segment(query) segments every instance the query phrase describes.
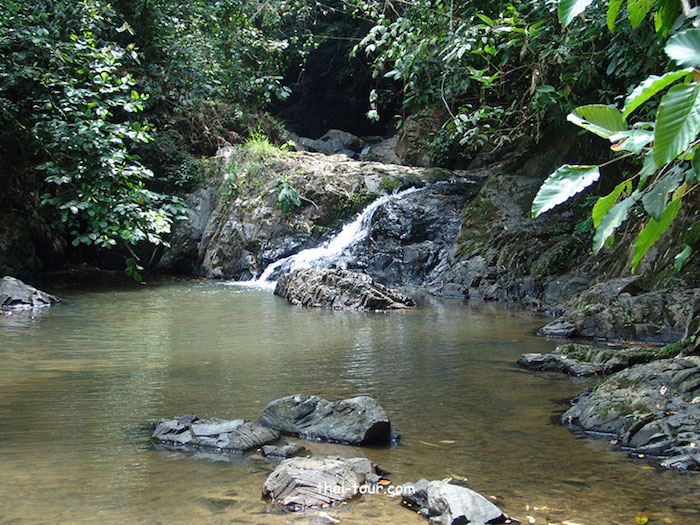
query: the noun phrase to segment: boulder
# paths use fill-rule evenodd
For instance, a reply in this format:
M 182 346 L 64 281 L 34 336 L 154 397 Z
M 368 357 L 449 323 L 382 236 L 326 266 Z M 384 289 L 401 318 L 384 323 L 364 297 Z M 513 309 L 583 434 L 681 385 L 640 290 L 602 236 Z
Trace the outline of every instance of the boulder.
M 244 419 L 224 420 L 218 418 L 200 419 L 193 415 L 187 415 L 170 419 L 161 419 L 155 423 L 152 435 L 152 440 L 159 445 L 169 449 L 194 451 L 200 449 L 225 453 L 239 453 L 258 448 L 279 439 L 279 433 L 271 428 L 262 426 Z
M 359 160 L 381 162 L 387 164 L 402 164 L 401 160 L 396 153 L 396 148 L 398 140 L 398 137 L 392 137 L 365 147 L 361 153 Z
M 636 365 L 612 375 L 598 387 L 581 392 L 572 402 L 572 406 L 562 417 L 563 424 L 590 433 L 594 436 L 615 437 L 622 447 L 634 453 L 661 458 L 661 466 L 689 470 L 700 470 L 700 452 L 697 445 L 700 441 L 700 356 L 689 356 L 660 360 L 649 363 Z
M 15 278 L 8 276 L 4 276 L 0 281 L 0 309 L 4 310 L 19 309 L 38 308 L 52 305 L 61 301 L 58 297 L 54 296 L 30 286 Z
M 334 456 L 320 456 L 316 457 L 296 457 L 282 461 L 266 480 L 263 487 L 263 496 L 291 510 L 298 510 L 329 507 L 343 502 L 359 495 L 363 485 L 377 483 L 384 472 L 366 458 L 354 458 L 346 459 Z
M 279 279 L 275 290 L 275 294 L 285 298 L 290 304 L 339 310 L 377 310 L 402 309 L 415 306 L 414 302 L 403 295 L 400 291 L 386 287 L 365 274 L 337 269 L 300 269 L 292 272 L 288 275 Z
M 385 411 L 375 399 L 367 396 L 361 396 L 333 402 L 318 397 L 298 394 L 271 401 L 263 410 L 258 422 L 261 425 L 286 434 L 297 435 L 302 438 L 323 440 L 351 445 L 364 445 L 374 443 L 389 443 L 392 438 L 391 424 Z
M 281 446 L 269 445 L 265 445 L 260 448 L 260 451 L 263 456 L 273 459 L 284 459 L 303 454 L 309 451 L 298 443 L 287 443 Z
M 497 506 L 478 493 L 470 489 L 440 481 L 429 481 L 422 479 L 415 483 L 409 483 L 401 486 L 402 501 L 403 505 L 416 510 L 434 523 L 445 525 L 460 525 L 469 523 L 471 525 L 481 525 L 503 523 L 510 519 Z
M 329 155 L 340 154 L 344 154 L 351 158 L 357 158 L 364 145 L 362 140 L 358 137 L 348 132 L 335 129 L 331 129 L 318 139 L 312 139 L 304 137 L 299 137 L 296 142 L 298 148 L 306 151 L 322 153 Z

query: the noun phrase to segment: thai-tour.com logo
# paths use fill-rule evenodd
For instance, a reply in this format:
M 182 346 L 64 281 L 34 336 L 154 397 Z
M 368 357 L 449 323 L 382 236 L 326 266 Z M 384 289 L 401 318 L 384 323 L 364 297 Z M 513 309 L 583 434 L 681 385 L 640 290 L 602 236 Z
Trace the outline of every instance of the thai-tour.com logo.
M 370 484 L 364 483 L 362 484 L 354 483 L 350 485 L 331 483 L 319 483 L 317 486 L 318 493 L 336 496 L 346 497 L 349 495 L 359 494 L 363 495 L 368 494 L 385 494 L 391 497 L 396 497 L 408 495 L 413 495 L 415 492 L 415 487 L 411 485 L 400 485 L 396 486 L 386 483 L 382 483 L 383 479 L 377 484 Z

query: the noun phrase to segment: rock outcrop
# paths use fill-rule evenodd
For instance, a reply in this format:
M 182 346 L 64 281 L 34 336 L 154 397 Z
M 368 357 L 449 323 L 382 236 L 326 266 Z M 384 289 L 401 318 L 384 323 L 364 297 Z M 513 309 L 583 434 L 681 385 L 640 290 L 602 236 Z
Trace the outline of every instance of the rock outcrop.
M 307 453 L 309 451 L 297 443 L 287 443 L 281 446 L 269 445 L 265 445 L 260 448 L 261 454 L 267 458 L 280 460 Z
M 304 439 L 323 440 L 351 445 L 364 445 L 378 443 L 388 443 L 392 438 L 392 430 L 390 421 L 385 411 L 375 399 L 367 396 L 361 396 L 333 402 L 318 397 L 298 394 L 271 401 L 263 410 L 257 423 L 285 434 L 296 435 Z
M 700 356 L 691 356 L 660 360 L 645 364 L 636 365 L 611 376 L 597 388 L 584 391 L 572 400 L 573 406 L 561 417 L 564 424 L 590 433 L 595 436 L 611 436 L 617 439 L 621 446 L 637 454 L 659 457 L 663 467 L 693 470 L 700 470 Z
M 490 501 L 473 490 L 441 481 L 429 481 L 422 479 L 415 483 L 404 484 L 401 488 L 402 498 L 402 504 L 419 512 L 433 523 L 444 525 L 460 525 L 464 524 L 479 525 L 505 523 L 509 517 Z
M 283 460 L 266 480 L 263 487 L 263 496 L 291 510 L 299 510 L 329 507 L 358 496 L 363 485 L 377 483 L 385 473 L 366 458 L 354 458 L 346 459 L 334 456 L 321 456 L 304 458 L 299 457 Z
M 49 306 L 53 304 L 61 302 L 59 298 L 37 289 L 24 283 L 18 279 L 8 276 L 4 276 L 0 281 L 0 309 L 5 310 L 39 308 Z
M 160 446 L 170 449 L 191 451 L 202 450 L 226 453 L 240 453 L 258 448 L 279 439 L 279 433 L 271 428 L 262 426 L 244 419 L 222 420 L 217 418 L 205 419 L 200 419 L 193 415 L 188 415 L 169 419 L 161 419 L 155 423 L 151 439 Z
M 379 283 L 366 274 L 337 269 L 303 269 L 294 271 L 287 275 L 280 278 L 275 289 L 275 294 L 284 298 L 293 305 L 340 310 L 381 310 L 402 309 L 415 306 L 414 302 L 405 296 L 398 290 L 389 288 Z
M 522 354 L 516 363 L 524 368 L 535 371 L 553 371 L 581 377 L 595 375 L 607 375 L 624 369 L 636 364 L 652 362 L 659 359 L 672 357 L 679 352 L 672 347 L 659 348 L 634 346 L 628 347 L 597 347 L 580 344 L 565 344 L 557 347 L 554 352 L 548 354 L 532 353 Z

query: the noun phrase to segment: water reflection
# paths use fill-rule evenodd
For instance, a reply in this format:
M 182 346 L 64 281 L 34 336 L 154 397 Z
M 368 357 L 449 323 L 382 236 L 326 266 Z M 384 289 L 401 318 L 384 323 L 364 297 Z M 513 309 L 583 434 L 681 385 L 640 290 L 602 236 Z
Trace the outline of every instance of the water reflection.
M 66 303 L 23 322 L 11 316 L 0 318 L 0 462 L 2 469 L 0 520 L 107 522 L 136 521 L 274 523 L 297 522 L 306 518 L 286 514 L 260 500 L 260 487 L 273 465 L 255 455 L 221 463 L 202 456 L 154 451 L 148 444 L 147 423 L 160 417 L 194 413 L 203 416 L 256 418 L 267 401 L 299 391 L 336 398 L 366 393 L 379 398 L 404 438 L 401 446 L 385 449 L 360 449 L 314 443 L 307 446 L 317 453 L 365 455 L 391 471 L 397 483 L 428 477 L 467 476 L 470 487 L 496 497 L 505 510 L 524 520 L 527 505 L 540 507 L 538 522 L 569 520 L 584 523 L 629 523 L 640 510 L 662 523 L 698 523 L 698 479 L 673 472 L 660 472 L 631 461 L 604 443 L 578 439 L 549 420 L 564 409 L 560 400 L 571 396 L 591 382 L 550 374 L 530 374 L 512 365 L 520 352 L 550 350 L 556 343 L 527 335 L 542 321 L 505 308 L 467 308 L 457 303 L 434 303 L 414 311 L 377 314 L 304 310 L 292 307 L 265 291 L 196 282 L 62 290 Z M 346 523 L 420 523 L 420 519 L 381 495 L 332 511 Z

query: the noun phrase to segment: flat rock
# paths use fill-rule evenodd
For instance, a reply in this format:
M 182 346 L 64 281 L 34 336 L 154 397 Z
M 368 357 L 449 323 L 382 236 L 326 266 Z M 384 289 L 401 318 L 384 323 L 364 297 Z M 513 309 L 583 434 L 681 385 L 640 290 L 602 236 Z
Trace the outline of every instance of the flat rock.
M 308 452 L 309 451 L 298 443 L 288 443 L 282 446 L 265 445 L 260 448 L 260 451 L 263 456 L 273 459 L 285 459 Z
M 283 433 L 295 435 L 307 439 L 318 439 L 352 445 L 364 445 L 372 443 L 389 443 L 392 437 L 391 423 L 385 411 L 375 399 L 367 396 L 361 396 L 333 402 L 314 396 L 296 394 L 272 401 L 264 408 L 258 421 L 260 425 L 271 428 Z
M 401 309 L 415 306 L 414 302 L 405 296 L 398 290 L 389 288 L 381 284 L 368 275 L 361 273 L 337 269 L 304 269 L 294 271 L 285 277 L 279 279 L 274 293 L 284 298 L 292 304 L 310 307 L 325 308 L 339 310 L 378 310 Z
M 39 308 L 51 305 L 62 301 L 58 297 L 54 296 L 30 286 L 15 278 L 8 276 L 4 276 L 0 281 L 0 309 L 6 310 L 17 309 Z
M 577 326 L 572 322 L 561 319 L 558 319 L 547 324 L 538 331 L 538 335 L 549 337 L 560 337 L 564 338 L 572 336 L 577 332 Z
M 602 367 L 563 356 L 552 353 L 548 354 L 534 353 L 527 353 L 521 355 L 516 363 L 522 367 L 534 371 L 550 371 L 564 373 L 579 377 L 583 377 L 601 374 L 603 371 Z
M 478 493 L 470 489 L 440 481 L 429 481 L 422 479 L 417 482 L 403 485 L 401 491 L 403 497 L 402 504 L 412 509 L 418 510 L 424 517 L 428 518 L 434 523 L 445 525 L 460 525 L 464 524 L 477 525 L 504 523 L 509 518 L 497 506 Z
M 239 453 L 258 448 L 279 439 L 279 433 L 271 428 L 265 427 L 244 419 L 224 420 L 218 418 L 200 419 L 193 415 L 188 415 L 170 419 L 160 419 L 155 425 L 152 435 L 153 442 L 170 449 L 192 451 L 201 449 L 226 453 Z
M 700 470 L 700 452 L 697 445 L 700 441 L 700 356 L 691 356 L 660 360 L 649 363 L 636 365 L 612 375 L 598 387 L 581 392 L 572 402 L 572 406 L 562 417 L 562 422 L 566 425 L 589 433 L 594 436 L 615 437 L 623 448 L 633 453 L 659 458 L 662 467 L 688 470 Z
M 359 495 L 361 486 L 367 483 L 376 483 L 384 472 L 366 458 L 353 458 L 347 459 L 334 456 L 320 456 L 316 457 L 297 457 L 283 460 L 265 481 L 263 488 L 263 496 L 291 510 L 300 510 L 312 508 L 323 508 L 335 505 Z

